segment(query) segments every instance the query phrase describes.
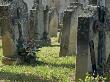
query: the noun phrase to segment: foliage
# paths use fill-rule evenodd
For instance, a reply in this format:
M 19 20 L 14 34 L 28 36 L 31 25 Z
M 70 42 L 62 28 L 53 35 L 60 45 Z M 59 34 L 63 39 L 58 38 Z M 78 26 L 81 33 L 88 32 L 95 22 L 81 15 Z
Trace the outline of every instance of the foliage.
M 96 76 L 98 77 L 94 77 L 89 74 L 87 74 L 84 80 L 80 79 L 79 78 L 79 82 L 110 82 L 110 76 L 105 74 L 103 77 L 98 75 Z
M 2 49 L 0 44 L 0 64 L 1 64 L 1 59 L 2 59 Z M 1 43 L 0 43 L 1 44 Z

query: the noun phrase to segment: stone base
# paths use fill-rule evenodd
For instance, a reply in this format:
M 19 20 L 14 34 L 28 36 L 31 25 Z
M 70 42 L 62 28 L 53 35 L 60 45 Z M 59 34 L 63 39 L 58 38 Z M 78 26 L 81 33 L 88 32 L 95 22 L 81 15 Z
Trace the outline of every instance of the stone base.
M 105 73 L 110 75 L 110 54 L 107 61 L 107 62 L 105 66 Z

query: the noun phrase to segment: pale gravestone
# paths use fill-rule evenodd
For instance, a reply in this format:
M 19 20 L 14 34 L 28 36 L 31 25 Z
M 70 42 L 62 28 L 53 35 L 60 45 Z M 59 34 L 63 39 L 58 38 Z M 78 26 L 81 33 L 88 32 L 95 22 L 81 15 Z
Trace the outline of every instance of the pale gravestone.
M 10 23 L 9 9 L 9 5 L 3 5 L 1 6 L 0 7 L 0 25 L 2 33 L 1 32 L 2 36 L 2 40 L 3 54 L 2 63 L 4 64 L 8 64 L 9 65 L 13 63 L 12 60 L 13 55 L 15 55 L 16 49 L 14 42 L 12 38 L 11 29 L 10 30 L 11 24 L 10 26 L 11 21 Z
M 34 34 L 35 33 L 35 36 L 36 36 L 37 40 L 41 40 L 43 36 L 43 32 L 44 32 L 44 8 L 43 8 L 42 0 L 34 0 L 34 4 L 31 11 L 33 12 L 31 14 L 33 14 L 33 17 L 29 17 L 32 18 L 32 21 L 31 22 L 33 21 L 34 27 L 32 27 L 32 24 L 31 23 L 29 28 L 31 29 L 31 28 L 35 28 Z M 34 18 L 33 18 L 34 17 Z
M 37 6 L 38 4 L 38 7 L 36 7 L 37 13 L 38 11 L 37 18 L 37 24 L 36 28 L 37 26 L 38 39 L 41 39 L 43 37 L 44 29 L 44 10 L 42 2 L 42 0 L 35 0 L 39 2 L 35 5 Z
M 81 12 L 81 7 L 80 9 L 81 5 L 78 3 L 72 3 L 69 9 L 67 9 L 64 13 L 63 23 L 63 27 L 61 31 L 61 37 L 60 52 L 60 56 L 69 56 L 70 54 L 70 56 L 74 54 L 76 54 L 76 50 L 77 46 L 76 43 L 77 45 L 77 33 L 78 19 L 79 12 Z
M 51 11 L 49 12 L 51 12 L 49 16 L 49 35 L 50 37 L 54 37 L 57 36 L 58 24 L 58 18 L 57 13 L 53 10 Z

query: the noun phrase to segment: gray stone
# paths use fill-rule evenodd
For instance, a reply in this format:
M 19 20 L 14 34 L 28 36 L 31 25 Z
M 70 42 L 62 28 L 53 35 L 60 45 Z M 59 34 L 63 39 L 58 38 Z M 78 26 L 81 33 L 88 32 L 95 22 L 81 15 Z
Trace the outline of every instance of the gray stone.
M 107 21 L 105 22 L 104 23 L 100 21 L 98 17 L 99 17 L 98 11 L 94 11 L 93 15 L 90 15 L 90 11 L 87 16 L 87 14 L 83 14 L 83 16 L 79 17 L 78 31 L 78 35 L 77 38 L 78 36 L 77 47 L 77 51 L 76 68 L 76 82 L 78 82 L 78 79 L 82 79 L 84 78 L 86 73 L 89 72 L 89 73 L 93 72 L 91 73 L 96 73 L 96 72 L 100 74 L 98 75 L 103 75 L 105 71 L 108 73 L 109 73 L 109 69 L 110 65 L 109 66 L 110 49 L 109 51 L 110 47 L 109 43 L 110 39 L 109 28 L 109 24 L 110 18 L 109 20 L 110 15 L 109 10 L 109 3 L 108 1 L 104 1 L 107 3 L 101 2 L 100 5 L 103 6 L 105 5 L 105 7 L 107 11 L 105 11 L 106 15 L 105 20 Z M 91 49 L 90 42 L 93 41 L 93 45 Z M 104 10 L 104 8 L 100 7 L 101 8 Z M 86 19 L 86 21 L 83 20 Z M 88 17 L 89 15 L 89 19 Z M 95 69 L 94 67 L 95 65 Z M 107 70 L 104 70 L 105 69 Z
M 91 68 L 90 70 L 91 66 L 91 65 L 90 61 L 91 63 L 90 59 L 89 46 L 89 40 L 90 32 L 89 34 L 90 28 L 91 17 L 79 17 L 78 20 L 78 28 L 77 43 L 77 51 L 76 66 L 76 82 L 80 82 L 77 80 L 82 79 L 86 76 L 87 71 L 88 72 L 91 72 Z
M 56 37 L 57 36 L 58 24 L 58 17 L 56 12 L 54 11 L 53 10 L 50 14 L 49 19 L 50 19 L 49 22 L 49 36 L 52 37 Z
M 2 41 L 3 53 L 2 63 L 4 64 L 8 64 L 9 65 L 13 63 L 12 58 L 15 54 L 16 50 L 16 46 L 14 42 L 14 39 L 12 38 L 13 34 L 11 32 L 12 29 L 11 28 L 10 22 L 11 23 L 9 12 L 9 5 L 3 5 L 1 6 L 0 7 L 0 12 L 1 10 L 0 15 L 0 25 L 2 33 L 1 32 L 2 37 Z
M 77 46 L 76 43 L 77 45 L 77 32 L 78 20 L 79 12 L 81 12 L 81 6 L 80 6 L 78 2 L 78 4 L 74 3 L 70 5 L 74 5 L 69 7 L 71 8 L 69 9 L 68 9 L 64 12 L 63 27 L 61 33 L 61 42 L 60 46 L 61 44 L 60 48 L 61 46 L 60 51 L 60 56 L 67 56 L 71 55 L 76 54 L 76 50 Z

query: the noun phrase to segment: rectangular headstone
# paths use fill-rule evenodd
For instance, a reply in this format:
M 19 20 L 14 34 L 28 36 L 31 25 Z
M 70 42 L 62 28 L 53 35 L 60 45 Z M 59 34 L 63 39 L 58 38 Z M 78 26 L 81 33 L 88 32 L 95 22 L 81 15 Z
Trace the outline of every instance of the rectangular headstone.
M 32 39 L 37 40 L 38 38 L 37 27 L 36 29 L 37 22 L 37 20 L 36 17 L 37 19 L 36 15 L 37 17 L 36 13 L 36 9 L 31 9 L 30 12 L 29 25 L 29 35 L 30 39 Z
M 52 37 L 56 37 L 57 36 L 58 24 L 58 17 L 55 11 L 52 11 L 52 12 L 49 17 L 49 36 Z
M 90 29 L 90 23 L 91 17 L 79 17 L 78 20 L 78 30 L 77 35 L 78 33 L 77 38 L 77 51 L 76 66 L 76 82 L 80 82 L 77 80 L 81 79 L 85 79 L 84 78 L 87 72 L 91 72 L 90 71 L 89 69 L 91 68 L 89 68 L 91 64 L 90 61 L 91 61 L 90 57 L 89 48 L 89 43 Z
M 48 5 L 44 10 L 44 31 L 49 34 L 49 10 Z
M 64 12 L 63 25 L 63 27 L 61 31 L 61 41 L 60 48 L 61 46 L 60 51 L 60 56 L 69 56 L 70 55 L 71 56 L 77 53 L 76 51 L 77 45 L 76 46 L 77 42 L 77 34 L 78 20 L 79 13 L 81 13 L 81 9 L 79 5 L 78 4 L 78 3 L 73 3 L 73 4 L 73 8 L 69 7 L 72 8 L 67 10 Z M 75 4 L 77 5 L 75 6 L 74 7 Z

